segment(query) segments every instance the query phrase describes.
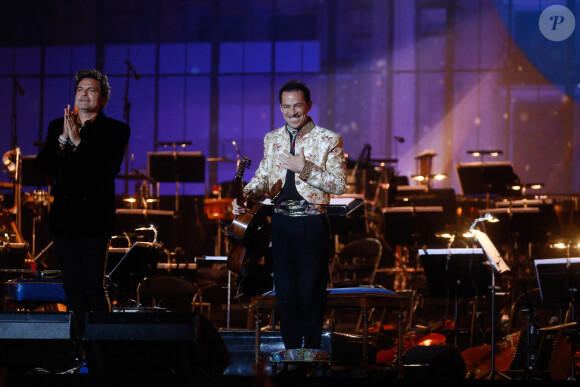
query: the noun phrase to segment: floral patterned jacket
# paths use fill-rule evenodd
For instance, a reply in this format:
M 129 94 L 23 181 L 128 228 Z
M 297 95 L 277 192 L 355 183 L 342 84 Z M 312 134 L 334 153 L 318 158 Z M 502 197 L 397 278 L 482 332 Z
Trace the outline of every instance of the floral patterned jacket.
M 300 174 L 295 173 L 295 182 L 297 190 L 302 197 L 312 204 L 330 204 L 330 194 L 342 195 L 346 189 L 346 166 L 342 139 L 338 134 L 318 126 L 310 119 L 300 131 L 295 140 L 296 155 L 303 151 L 307 162 Z M 250 199 L 266 194 L 272 201 L 280 193 L 286 179 L 286 169 L 279 164 L 277 157 L 285 150 L 289 150 L 291 143 L 285 125 L 267 134 L 264 139 L 264 156 L 254 176 L 244 189 Z

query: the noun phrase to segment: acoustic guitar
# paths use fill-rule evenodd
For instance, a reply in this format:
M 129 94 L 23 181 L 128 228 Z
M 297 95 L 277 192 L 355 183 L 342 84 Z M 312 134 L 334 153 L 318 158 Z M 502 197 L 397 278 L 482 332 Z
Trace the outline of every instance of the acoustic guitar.
M 247 276 L 255 267 L 260 261 L 265 254 L 270 242 L 270 225 L 268 221 L 267 207 L 258 202 L 251 205 L 248 201 L 248 207 L 244 213 L 236 216 L 227 230 L 227 234 L 230 240 L 230 247 L 227 260 L 227 268 L 233 272 L 243 277 Z M 234 181 L 234 186 L 237 203 L 243 203 L 243 176 L 245 169 L 249 168 L 251 161 L 245 155 L 238 165 Z

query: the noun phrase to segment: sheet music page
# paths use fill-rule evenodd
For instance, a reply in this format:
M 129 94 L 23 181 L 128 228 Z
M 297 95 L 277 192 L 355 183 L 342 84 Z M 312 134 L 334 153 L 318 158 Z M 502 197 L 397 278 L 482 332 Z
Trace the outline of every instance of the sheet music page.
M 496 248 L 493 243 L 485 233 L 479 230 L 471 229 L 470 232 L 474 234 L 476 239 L 477 239 L 496 270 L 501 273 L 511 270 L 504 261 Z

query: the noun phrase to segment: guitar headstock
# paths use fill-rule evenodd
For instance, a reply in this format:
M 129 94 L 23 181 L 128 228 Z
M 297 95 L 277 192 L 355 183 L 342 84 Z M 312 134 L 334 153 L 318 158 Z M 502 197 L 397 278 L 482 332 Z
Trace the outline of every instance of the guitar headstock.
M 244 156 L 240 161 L 238 165 L 235 177 L 235 179 L 243 179 L 243 177 L 245 170 L 249 168 L 251 164 L 251 160 L 246 156 Z

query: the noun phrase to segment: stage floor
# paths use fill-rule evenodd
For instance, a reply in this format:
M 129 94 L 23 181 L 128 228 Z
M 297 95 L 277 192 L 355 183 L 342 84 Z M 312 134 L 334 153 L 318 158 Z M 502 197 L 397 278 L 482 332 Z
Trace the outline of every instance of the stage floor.
M 426 379 L 398 379 L 390 377 L 348 378 L 337 376 L 301 378 L 293 377 L 287 377 L 281 378 L 265 376 L 230 376 L 226 375 L 209 379 L 185 379 L 173 376 L 129 375 L 80 375 L 20 375 L 13 377 L 9 377 L 0 385 L 24 387 L 32 386 L 53 387 L 102 386 L 110 387 L 119 386 L 161 387 L 180 386 L 235 387 L 327 387 L 380 387 L 391 386 L 395 387 L 434 386 L 523 386 L 568 386 L 577 385 L 576 382 L 568 382 L 513 380 L 467 380 L 457 381 Z

